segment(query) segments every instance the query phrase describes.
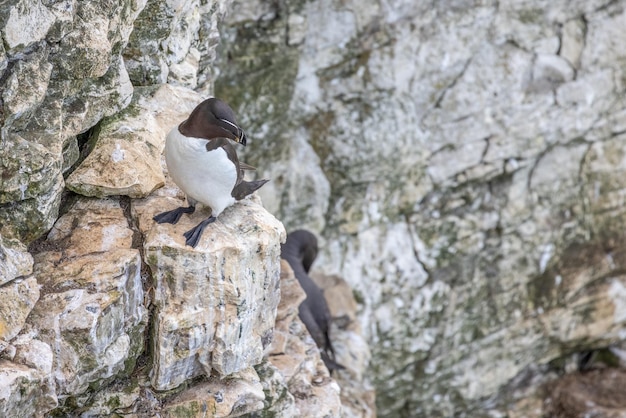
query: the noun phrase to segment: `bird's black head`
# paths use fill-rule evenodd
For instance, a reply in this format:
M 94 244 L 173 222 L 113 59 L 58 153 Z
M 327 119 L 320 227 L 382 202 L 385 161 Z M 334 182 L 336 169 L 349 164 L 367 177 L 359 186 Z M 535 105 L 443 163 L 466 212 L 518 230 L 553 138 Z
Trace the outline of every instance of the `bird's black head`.
M 245 146 L 247 143 L 247 137 L 244 131 L 238 126 L 234 112 L 230 106 L 221 100 L 216 98 L 211 98 L 206 101 L 207 106 L 210 111 L 215 123 L 227 131 L 231 133 L 234 138 L 230 138 Z
M 306 230 L 295 230 L 288 234 L 285 244 L 281 245 L 281 250 L 283 258 L 287 258 L 292 257 L 299 260 L 307 273 L 317 256 L 318 252 L 317 238 L 310 232 Z

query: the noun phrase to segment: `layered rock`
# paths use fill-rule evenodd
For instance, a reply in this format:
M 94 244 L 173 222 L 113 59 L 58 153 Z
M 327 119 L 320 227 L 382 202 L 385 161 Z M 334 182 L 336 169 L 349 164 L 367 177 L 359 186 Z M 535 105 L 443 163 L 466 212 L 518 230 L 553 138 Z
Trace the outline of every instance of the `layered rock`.
M 318 347 L 306 329 L 305 324 L 298 318 L 298 306 L 306 297 L 291 268 L 285 260 L 281 260 L 281 298 L 276 317 L 276 327 L 273 340 L 268 350 L 268 362 L 260 367 L 260 375 L 264 377 L 264 387 L 266 398 L 263 414 L 280 417 L 341 417 L 341 403 L 339 395 L 340 390 L 336 381 L 332 379 L 321 358 Z
M 0 286 L 11 281 L 15 278 L 28 275 L 32 273 L 33 261 L 32 255 L 28 253 L 24 245 L 18 239 L 10 239 L 1 235 L 0 236 Z
M 15 315 L 2 312 L 1 365 L 0 415 L 13 409 L 32 416 L 55 407 L 56 403 L 81 405 L 94 413 L 188 411 L 211 407 L 232 415 L 259 407 L 261 386 L 272 400 L 275 414 L 309 411 L 296 395 L 318 393 L 310 377 L 323 374 L 312 360 L 285 359 L 284 370 L 265 361 L 252 372 L 249 366 L 260 360 L 269 312 L 257 290 L 219 281 L 167 280 L 177 261 L 188 258 L 201 276 L 217 261 L 201 251 L 216 243 L 208 239 L 198 253 L 188 254 L 180 234 L 203 214 L 183 218 L 181 226 L 151 226 L 150 215 L 181 203 L 177 189 L 167 188 L 132 206 L 149 244 L 156 279 L 155 314 L 171 313 L 171 294 L 225 301 L 206 311 L 206 324 L 217 324 L 219 329 L 182 342 L 206 341 L 219 349 L 215 358 L 203 349 L 183 369 L 213 394 L 189 387 L 166 395 L 151 389 L 146 366 L 128 378 L 135 336 L 114 331 L 121 322 L 138 331 L 138 305 L 120 296 L 140 280 L 139 235 L 134 236 L 117 200 L 79 200 L 57 225 L 47 244 L 31 244 L 57 221 L 66 175 L 73 191 L 99 197 L 122 194 L 141 198 L 163 183 L 158 163 L 163 131 L 161 108 L 193 106 L 188 100 L 169 101 L 174 92 L 146 87 L 125 114 L 116 114 L 130 104 L 134 86 L 166 81 L 211 92 L 218 19 L 228 7 L 234 11 L 223 26 L 224 43 L 217 94 L 234 106 L 252 141 L 244 158 L 273 180 L 259 191 L 265 203 L 290 228 L 321 230 L 326 241 L 317 268 L 344 278 L 355 290 L 359 325 L 372 345 L 371 373 L 379 390 L 378 403 L 381 416 L 511 414 L 533 416 L 552 411 L 542 398 L 541 385 L 572 369 L 558 365 L 578 354 L 620 344 L 623 339 L 623 206 L 625 161 L 622 150 L 626 103 L 623 98 L 624 12 L 621 2 L 484 3 L 338 2 L 334 0 L 230 3 L 193 1 L 15 2 L 0 6 L 1 137 L 0 142 L 0 286 Z M 235 206 L 225 218 L 247 231 L 243 213 L 253 212 L 262 224 L 268 219 L 254 200 Z M 215 377 L 238 369 L 231 382 L 240 394 L 217 406 Z M 152 384 L 168 388 L 173 348 L 158 343 L 152 352 L 163 352 L 164 367 L 152 375 Z M 120 378 L 96 396 L 83 389 L 106 384 L 121 375 L 132 388 L 124 397 Z M 249 360 L 235 347 L 231 357 L 219 341 L 235 341 L 253 349 Z M 283 378 L 292 375 L 295 363 L 308 373 L 301 386 Z M 260 328 L 240 340 L 234 331 L 238 323 Z M 234 273 L 218 265 L 214 270 L 254 280 L 236 261 Z M 80 352 L 68 342 L 77 334 L 91 351 Z M 76 172 L 69 174 L 95 141 L 95 151 Z M 15 236 L 37 253 L 32 277 L 30 257 Z M 254 276 L 255 285 L 273 283 L 264 273 Z M 151 332 L 168 330 L 162 316 Z M 88 272 L 95 271 L 111 279 L 95 281 Z M 243 303 L 242 293 L 258 303 L 255 307 Z M 56 319 L 73 332 L 57 332 Z M 367 401 L 352 410 L 370 413 Z M 354 365 L 366 363 L 367 355 L 361 351 Z M 74 221 L 97 232 L 75 230 Z M 67 311 L 83 305 L 83 316 Z M 297 351 L 308 349 L 286 337 Z M 186 283 L 200 290 L 187 295 Z M 243 252 L 252 264 L 256 255 Z M 348 343 L 337 343 L 339 354 Z
M 190 251 L 181 241 L 182 232 L 207 212 L 184 218 L 177 226 L 153 224 L 152 215 L 182 201 L 180 192 L 171 186 L 152 193 L 165 183 L 160 158 L 166 132 L 182 120 L 211 89 L 213 60 L 217 41 L 217 23 L 228 2 L 150 2 L 141 1 L 95 2 L 19 3 L 0 6 L 0 19 L 3 41 L 0 45 L 0 88 L 2 92 L 0 166 L 0 231 L 0 377 L 0 415 L 41 416 L 49 413 L 100 416 L 116 413 L 176 416 L 209 412 L 217 416 L 237 416 L 263 408 L 263 384 L 253 366 L 258 366 L 272 335 L 279 296 L 279 242 L 285 237 L 282 225 L 253 198 L 239 203 L 222 214 L 198 248 Z M 324 393 L 328 393 L 330 415 L 339 415 L 338 386 L 325 378 L 323 384 L 304 379 L 296 386 L 299 410 L 320 413 Z M 152 83 L 165 80 L 201 90 L 201 95 L 190 90 Z M 321 366 L 318 358 L 306 366 L 309 372 Z M 152 32 L 155 15 L 164 16 Z M 145 332 L 152 312 L 150 336 Z M 311 392 L 309 404 L 302 395 Z M 82 196 L 64 192 L 66 187 Z M 150 349 L 144 351 L 147 336 Z
M 171 185 L 145 200 L 133 202 L 133 212 L 139 221 L 139 228 L 145 233 L 144 250 L 145 260 L 153 273 L 155 314 L 152 333 L 152 351 L 153 361 L 152 384 L 158 390 L 172 389 L 188 379 L 201 375 L 209 376 L 214 372 L 221 376 L 227 376 L 253 366 L 261 361 L 264 347 L 270 342 L 279 298 L 279 266 L 280 242 L 284 240 L 285 233 L 282 224 L 253 200 L 246 199 L 229 208 L 205 232 L 203 238 L 195 249 L 185 245 L 183 233 L 210 215 L 206 210 L 198 210 L 191 216 L 185 216 L 175 225 L 154 223 L 151 218 L 156 214 L 185 204 L 184 199 L 169 196 L 178 190 Z
M 369 346 L 363 335 L 357 316 L 358 305 L 354 297 L 352 289 L 345 280 L 337 276 L 329 276 L 313 272 L 311 276 L 315 282 L 324 292 L 332 318 L 330 335 L 338 363 L 345 368 L 333 371 L 333 377 L 341 388 L 342 417 L 346 418 L 351 417 L 373 418 L 377 416 L 375 403 L 376 395 L 368 370 L 371 359 L 371 355 Z
M 102 117 L 114 114 L 128 104 L 133 90 L 120 54 L 127 42 L 136 17 L 147 2 L 122 0 L 115 2 L 63 2 L 51 4 L 22 1 L 14 2 L 0 6 L 0 24 L 5 47 L 3 51 L 1 85 L 3 110 L 0 118 L 2 146 L 0 152 L 3 181 L 0 187 L 0 222 L 14 229 L 24 241 L 30 242 L 48 230 L 57 218 L 63 187 L 62 172 L 71 167 L 79 156 L 77 135 L 94 126 Z
M 408 1 L 385 4 L 326 0 L 310 3 L 290 2 L 273 5 L 247 2 L 226 20 L 223 71 L 215 86 L 218 95 L 240 101 L 235 105 L 248 123 L 250 136 L 264 143 L 246 157 L 274 164 L 259 163 L 262 175 L 281 180 L 278 187 L 259 191 L 290 230 L 307 225 L 326 239 L 317 267 L 325 273 L 343 276 L 356 291 L 360 322 L 372 347 L 372 371 L 378 391 L 377 402 L 381 416 L 413 416 L 508 413 L 511 398 L 539 396 L 539 379 L 523 379 L 538 369 L 549 377 L 555 361 L 581 351 L 608 346 L 624 339 L 617 331 L 623 325 L 621 288 L 624 284 L 618 255 L 622 250 L 624 171 L 623 153 L 624 87 L 622 82 L 625 38 L 619 30 L 626 18 L 622 4 L 597 1 L 582 3 L 445 3 L 417 5 Z M 565 283 L 575 282 L 574 291 L 565 290 Z M 576 270 L 561 271 L 570 262 Z
M 27 294 L 36 301 L 21 332 L 2 353 L 12 361 L 4 365 L 3 372 L 20 369 L 28 375 L 20 381 L 19 392 L 33 393 L 42 400 L 24 404 L 24 398 L 10 399 L 7 404 L 14 415 L 38 415 L 56 406 L 57 401 L 84 394 L 87 390 L 99 387 L 114 378 L 132 372 L 136 359 L 144 345 L 144 330 L 147 322 L 139 250 L 131 248 L 133 233 L 118 200 L 97 200 L 81 198 L 75 202 L 67 213 L 58 220 L 44 243 L 39 244 L 33 271 L 34 290 L 29 290 Z M 19 303 L 19 298 L 10 299 Z M 15 312 L 24 311 L 15 307 Z M 85 400 L 78 400 L 80 406 Z
M 118 202 L 114 200 L 96 200 L 80 199 L 73 205 L 72 209 L 57 222 L 48 237 L 47 245 L 53 247 L 36 255 L 35 274 L 43 288 L 41 297 L 29 319 L 29 325 L 38 331 L 38 338 L 52 347 L 54 355 L 53 372 L 59 397 L 81 395 L 91 385 L 101 385 L 109 379 L 121 373 L 129 373 L 144 345 L 144 332 L 147 322 L 139 250 L 131 248 L 133 233 Z
M 145 197 L 156 189 L 163 186 L 165 181 L 160 161 L 167 133 L 185 118 L 202 99 L 201 95 L 186 88 L 179 88 L 166 85 L 136 88 L 131 104 L 123 111 L 112 117 L 103 119 L 91 140 L 95 142 L 94 148 L 87 158 L 70 175 L 67 180 L 67 188 L 83 195 L 100 197 L 122 195 L 137 198 Z
M 212 0 L 208 1 L 186 0 L 175 2 L 164 0 L 150 1 L 135 22 L 135 28 L 130 38 L 128 46 L 124 52 L 125 62 L 134 85 L 156 85 L 164 83 L 184 86 L 195 89 L 206 95 L 212 91 L 214 75 L 212 65 L 215 59 L 215 51 L 219 41 L 218 23 L 230 4 L 230 0 Z

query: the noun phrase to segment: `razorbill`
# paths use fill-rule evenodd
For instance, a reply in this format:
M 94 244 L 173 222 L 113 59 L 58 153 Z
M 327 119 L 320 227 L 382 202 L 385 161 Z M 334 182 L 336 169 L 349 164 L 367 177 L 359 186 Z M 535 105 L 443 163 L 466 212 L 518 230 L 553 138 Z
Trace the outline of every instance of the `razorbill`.
M 164 151 L 169 175 L 186 195 L 189 207 L 181 207 L 156 215 L 153 219 L 158 223 L 177 223 L 183 213 L 193 213 L 198 202 L 212 208 L 211 216 L 184 234 L 187 245 L 196 246 L 206 226 L 211 223 L 228 207 L 252 193 L 269 180 L 243 181 L 243 172 L 254 168 L 239 161 L 231 140 L 246 146 L 247 139 L 245 133 L 237 124 L 234 112 L 227 104 L 216 98 L 209 98 L 198 105 L 186 120 L 171 130 L 167 136 Z
M 304 230 L 297 230 L 288 234 L 285 243 L 281 245 L 281 257 L 288 262 L 306 295 L 306 299 L 299 305 L 299 316 L 321 351 L 321 357 L 329 371 L 345 368 L 335 361 L 335 353 L 329 337 L 329 329 L 332 318 L 323 292 L 308 275 L 310 268 L 318 253 L 317 239 L 311 232 Z

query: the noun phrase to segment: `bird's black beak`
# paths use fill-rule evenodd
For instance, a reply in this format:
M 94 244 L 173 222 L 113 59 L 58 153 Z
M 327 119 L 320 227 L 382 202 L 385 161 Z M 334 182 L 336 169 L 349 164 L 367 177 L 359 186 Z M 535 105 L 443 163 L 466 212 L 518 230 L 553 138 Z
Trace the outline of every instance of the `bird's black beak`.
M 238 142 L 244 146 L 245 147 L 247 143 L 247 137 L 244 131 L 242 130 L 241 129 L 241 134 Z
M 219 120 L 225 123 L 231 127 L 233 129 L 227 129 L 237 138 L 233 139 L 238 143 L 242 144 L 245 148 L 247 142 L 247 138 L 245 133 L 239 126 L 228 120 L 219 118 Z

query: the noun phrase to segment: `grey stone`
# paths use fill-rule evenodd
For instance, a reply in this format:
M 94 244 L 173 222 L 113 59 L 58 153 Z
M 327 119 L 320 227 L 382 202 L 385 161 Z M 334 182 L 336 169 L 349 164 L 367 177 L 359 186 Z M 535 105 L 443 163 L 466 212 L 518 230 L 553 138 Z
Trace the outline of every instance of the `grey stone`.
M 0 413 L 4 416 L 36 416 L 47 412 L 54 408 L 57 404 L 56 398 L 53 393 L 50 393 L 50 387 L 45 384 L 45 376 L 41 375 L 39 371 L 23 365 L 10 362 L 6 360 L 0 359 Z
M 127 105 L 132 95 L 132 87 L 120 55 L 128 39 L 134 21 L 146 1 L 118 2 L 38 2 L 14 2 L 0 7 L 0 17 L 3 37 L 1 86 L 3 109 L 0 119 L 0 157 L 3 181 L 0 187 L 0 219 L 16 231 L 24 242 L 29 243 L 49 229 L 56 218 L 63 188 L 61 171 L 67 171 L 78 158 L 76 135 L 94 126 L 102 117 L 112 115 Z
M 33 263 L 33 259 L 30 253 L 28 253 L 24 245 L 18 240 L 0 235 L 0 286 L 18 277 L 26 276 L 32 273 Z
M 229 1 L 212 1 L 187 0 L 176 2 L 160 0 L 150 2 L 138 17 L 127 48 L 124 53 L 125 61 L 135 85 L 145 85 L 167 83 L 196 89 L 206 95 L 212 90 L 214 77 L 210 65 L 214 60 L 219 39 L 217 24 L 226 11 Z
M 156 309 L 152 332 L 152 384 L 156 390 L 171 390 L 192 377 L 215 374 L 227 376 L 255 365 L 261 362 L 264 348 L 272 332 L 280 292 L 278 288 L 280 242 L 286 237 L 282 224 L 253 199 L 242 200 L 224 212 L 216 222 L 209 226 L 195 249 L 185 245 L 183 234 L 209 215 L 205 210 L 198 210 L 191 216 L 185 216 L 175 225 L 154 223 L 152 218 L 155 214 L 185 203 L 179 198 L 174 197 L 177 189 L 171 183 L 153 196 L 133 202 L 133 212 L 145 237 L 144 248 L 145 261 L 150 266 L 154 279 L 154 304 Z
M 539 387 L 560 372 L 553 366 L 570 353 L 601 347 L 623 338 L 614 334 L 621 321 L 621 259 L 624 218 L 622 196 L 625 190 L 621 144 L 624 129 L 623 68 L 625 38 L 620 30 L 626 18 L 621 2 L 442 2 L 427 6 L 405 1 L 384 5 L 371 2 L 356 4 L 327 0 L 304 4 L 296 1 L 274 6 L 251 3 L 241 6 L 241 13 L 226 16 L 222 57 L 216 91 L 223 97 L 240 98 L 235 109 L 250 121 L 250 142 L 263 144 L 246 157 L 279 182 L 259 193 L 289 230 L 308 226 L 321 232 L 326 242 L 316 266 L 325 274 L 342 276 L 352 286 L 358 303 L 359 321 L 372 348 L 371 368 L 380 416 L 485 415 L 502 416 L 510 412 L 522 417 L 542 402 Z M 578 283 L 572 293 L 562 293 L 567 281 Z M 510 397 L 519 400 L 519 412 L 509 410 Z M 304 182 L 297 165 L 315 178 Z M 296 23 L 295 42 L 290 43 L 290 23 Z M 282 83 L 270 89 L 269 73 Z M 264 60 L 269 51 L 280 59 Z M 327 180 L 328 193 L 318 186 Z
M 20 332 L 26 322 L 26 320 L 40 296 L 37 280 L 31 276 L 27 278 L 14 280 L 7 284 L 0 286 L 0 298 L 3 302 L 0 307 L 0 340 L 10 341 Z
M 54 359 L 53 364 L 55 382 L 59 396 L 76 395 L 85 392 L 90 385 L 100 385 L 116 375 L 128 375 L 144 345 L 144 331 L 146 324 L 146 311 L 141 276 L 141 261 L 138 250 L 130 248 L 132 241 L 132 233 L 119 203 L 114 200 L 79 199 L 72 207 L 69 212 L 59 219 L 48 236 L 47 246 L 50 250 L 36 254 L 34 273 L 43 288 L 41 297 L 28 319 L 29 326 L 38 331 L 41 340 L 53 347 Z
M 166 135 L 172 127 L 183 121 L 193 109 L 202 99 L 200 95 L 188 89 L 164 85 L 147 88 L 137 89 L 132 104 L 123 111 L 112 117 L 102 120 L 97 135 L 95 148 L 76 170 L 71 173 L 67 180 L 67 187 L 75 192 L 88 196 L 104 197 L 114 195 L 125 195 L 136 198 L 145 197 L 154 190 L 164 185 L 164 178 L 160 163 Z

